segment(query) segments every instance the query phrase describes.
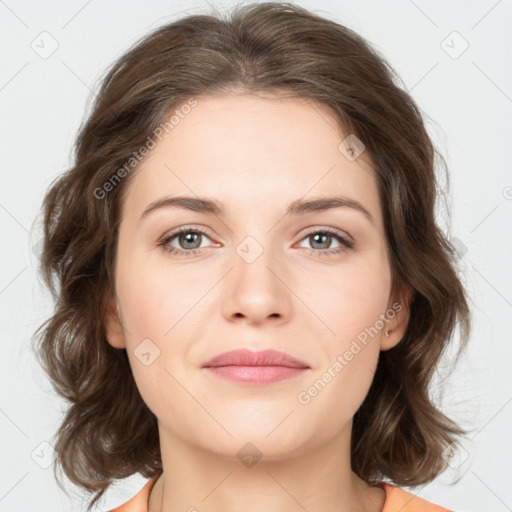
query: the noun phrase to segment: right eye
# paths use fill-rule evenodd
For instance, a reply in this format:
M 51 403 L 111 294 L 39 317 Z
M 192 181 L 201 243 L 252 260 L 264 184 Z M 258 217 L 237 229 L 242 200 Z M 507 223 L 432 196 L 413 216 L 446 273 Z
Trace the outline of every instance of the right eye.
M 163 238 L 159 244 L 168 254 L 183 255 L 188 256 L 197 254 L 198 250 L 203 248 L 201 242 L 203 238 L 209 238 L 206 232 L 197 227 L 183 227 L 174 231 Z M 183 248 L 181 248 L 171 245 L 172 242 L 175 242 Z

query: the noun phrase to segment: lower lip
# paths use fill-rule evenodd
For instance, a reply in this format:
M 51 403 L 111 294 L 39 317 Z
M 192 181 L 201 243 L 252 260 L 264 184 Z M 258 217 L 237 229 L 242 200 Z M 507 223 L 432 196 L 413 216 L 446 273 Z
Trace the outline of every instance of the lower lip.
M 281 366 L 245 366 L 227 365 L 229 366 L 209 367 L 205 368 L 218 377 L 237 382 L 253 384 L 266 384 L 286 380 L 301 375 L 310 368 L 297 368 Z

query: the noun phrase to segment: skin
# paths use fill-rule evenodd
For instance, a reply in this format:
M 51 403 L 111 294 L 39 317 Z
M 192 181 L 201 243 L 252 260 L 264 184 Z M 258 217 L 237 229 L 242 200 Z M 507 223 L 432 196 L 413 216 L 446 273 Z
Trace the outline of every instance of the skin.
M 368 392 L 381 350 L 389 350 L 402 339 L 410 314 L 404 300 L 402 309 L 306 406 L 298 402 L 298 393 L 308 389 L 365 328 L 370 327 L 402 296 L 392 294 L 391 274 L 377 185 L 364 154 L 352 162 L 337 148 L 345 136 L 325 107 L 305 99 L 232 93 L 228 95 L 197 97 L 198 103 L 149 153 L 130 183 L 123 203 L 116 264 L 116 295 L 111 297 L 105 319 L 107 339 L 113 347 L 126 349 L 141 397 L 157 417 L 164 472 L 151 492 L 149 510 L 218 512 L 271 510 L 275 512 L 381 511 L 386 492 L 366 484 L 350 470 L 350 444 L 352 418 Z M 277 383 L 258 386 L 238 385 L 210 374 L 200 366 L 215 355 L 237 348 L 282 350 L 305 362 L 311 367 L 301 376 Z M 157 209 L 139 221 L 143 211 L 155 200 L 172 194 L 213 198 L 225 204 L 226 212 L 223 217 L 174 207 Z M 285 215 L 286 207 L 296 199 L 313 199 L 339 194 L 359 201 L 372 215 L 373 223 L 356 209 L 345 207 L 296 215 Z M 181 226 L 206 230 L 191 242 L 177 237 L 167 246 L 189 253 L 194 242 L 200 249 L 192 256 L 169 254 L 158 242 Z M 333 237 L 324 242 L 306 234 L 307 228 L 330 228 L 353 239 L 355 246 L 336 254 L 325 253 L 344 246 Z M 250 235 L 264 251 L 250 264 L 235 250 Z M 263 456 L 249 468 L 236 455 L 250 441 Z M 147 367 L 133 352 L 144 339 L 151 339 L 149 353 L 161 352 Z

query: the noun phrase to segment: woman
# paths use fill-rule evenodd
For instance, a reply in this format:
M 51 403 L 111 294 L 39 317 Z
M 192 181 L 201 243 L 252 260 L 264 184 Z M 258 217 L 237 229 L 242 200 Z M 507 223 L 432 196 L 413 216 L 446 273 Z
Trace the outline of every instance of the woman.
M 45 237 L 41 271 L 57 300 L 55 314 L 37 331 L 41 361 L 59 393 L 71 403 L 54 444 L 60 467 L 71 481 L 93 495 L 89 511 L 114 481 L 138 473 L 150 479 L 138 494 L 115 511 L 234 510 L 330 510 L 380 512 L 447 511 L 400 488 L 428 483 L 444 470 L 462 428 L 436 408 L 427 393 L 433 374 L 459 323 L 463 348 L 469 336 L 470 318 L 464 290 L 456 272 L 454 250 L 434 220 L 436 153 L 414 101 L 398 86 L 392 69 L 367 42 L 350 30 L 289 3 L 267 3 L 238 7 L 229 17 L 200 15 L 186 17 L 155 30 L 119 59 L 105 77 L 93 110 L 77 138 L 75 166 L 53 183 L 43 204 Z

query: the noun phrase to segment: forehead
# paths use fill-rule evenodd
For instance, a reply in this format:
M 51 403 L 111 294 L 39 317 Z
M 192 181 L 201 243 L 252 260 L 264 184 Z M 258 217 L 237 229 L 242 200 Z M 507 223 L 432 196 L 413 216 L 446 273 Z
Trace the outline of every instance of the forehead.
M 202 96 L 196 98 L 197 104 L 186 113 L 174 118 L 180 121 L 159 141 L 136 171 L 126 193 L 122 217 L 139 216 L 150 203 L 166 195 L 193 195 L 214 198 L 225 204 L 227 213 L 239 213 L 272 211 L 273 215 L 297 199 L 339 195 L 353 199 L 365 205 L 375 219 L 380 220 L 380 209 L 377 189 L 372 169 L 362 156 L 352 162 L 338 147 L 348 134 L 343 132 L 333 115 L 325 106 L 304 98 L 283 98 L 242 94 L 221 96 Z

